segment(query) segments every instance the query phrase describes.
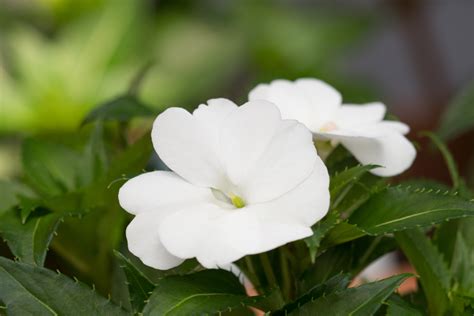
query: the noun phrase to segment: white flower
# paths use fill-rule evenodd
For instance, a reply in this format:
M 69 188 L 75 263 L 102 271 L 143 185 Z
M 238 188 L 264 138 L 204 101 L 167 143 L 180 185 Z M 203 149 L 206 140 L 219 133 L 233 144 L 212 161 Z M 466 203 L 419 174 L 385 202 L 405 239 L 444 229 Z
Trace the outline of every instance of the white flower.
M 266 100 L 272 102 L 278 106 L 284 119 L 295 119 L 306 125 L 313 133 L 316 140 L 330 140 L 333 145 L 339 143 L 345 147 L 363 164 L 374 164 L 382 167 L 371 170 L 375 174 L 381 176 L 392 176 L 403 172 L 411 166 L 416 155 L 416 151 L 411 142 L 404 137 L 409 131 L 409 127 L 405 124 L 400 122 L 383 120 L 386 112 L 386 106 L 380 103 L 372 103 L 358 106 L 347 104 L 342 105 L 342 98 L 339 92 L 324 82 L 314 79 L 299 79 L 294 82 L 283 80 L 276 80 L 268 84 L 260 84 L 249 93 L 249 100 Z
M 122 207 L 136 216 L 127 228 L 126 234 L 130 251 L 148 265 L 160 269 L 167 269 L 177 266 L 185 259 L 195 257 L 205 267 L 212 268 L 224 266 L 246 255 L 264 252 L 312 234 L 311 226 L 327 213 L 329 205 L 329 177 L 326 168 L 314 149 L 311 133 L 301 124 L 293 120 L 283 120 L 276 106 L 266 101 L 251 101 L 239 107 L 227 99 L 208 100 L 208 105 L 201 105 L 191 114 L 180 108 L 170 108 L 157 117 L 153 127 L 152 138 L 156 152 L 173 172 L 159 171 L 145 173 L 130 180 L 123 185 L 119 193 L 119 200 Z

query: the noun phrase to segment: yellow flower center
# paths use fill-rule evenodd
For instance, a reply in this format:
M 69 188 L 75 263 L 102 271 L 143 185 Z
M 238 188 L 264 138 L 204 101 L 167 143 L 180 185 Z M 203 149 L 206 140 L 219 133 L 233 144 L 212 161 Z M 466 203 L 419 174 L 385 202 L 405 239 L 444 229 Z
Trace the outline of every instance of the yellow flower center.
M 231 194 L 230 197 L 232 204 L 237 208 L 242 208 L 246 205 L 245 204 L 244 200 L 240 197 L 236 195 Z

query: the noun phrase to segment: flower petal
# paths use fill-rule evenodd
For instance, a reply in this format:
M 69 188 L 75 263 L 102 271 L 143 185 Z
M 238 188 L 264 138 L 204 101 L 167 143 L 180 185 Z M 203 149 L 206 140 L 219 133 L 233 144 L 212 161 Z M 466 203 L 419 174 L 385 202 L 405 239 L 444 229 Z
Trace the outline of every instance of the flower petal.
M 284 119 L 294 119 L 299 121 L 311 129 L 316 129 L 325 122 L 331 119 L 337 109 L 341 105 L 342 98 L 339 92 L 329 85 L 322 81 L 316 79 L 304 78 L 293 82 L 286 80 L 277 80 L 273 81 L 269 84 L 260 84 L 249 93 L 249 100 L 266 100 L 276 104 L 280 110 Z
M 416 150 L 412 143 L 401 134 L 393 130 L 388 129 L 375 126 L 362 132 L 346 131 L 337 130 L 337 133 L 324 133 L 323 136 L 326 139 L 338 140 L 355 156 L 357 160 L 363 164 L 373 164 L 382 166 L 383 167 L 371 170 L 372 173 L 379 176 L 388 177 L 397 175 L 408 169 L 412 164 L 416 156 Z
M 152 138 L 154 147 L 157 153 L 167 166 L 186 180 L 198 186 L 213 187 L 219 187 L 224 180 L 223 176 L 222 167 L 215 151 L 215 138 L 210 135 L 212 129 L 206 126 L 207 121 L 211 124 L 216 121 L 209 119 L 204 115 L 199 115 L 200 113 L 205 112 L 202 108 L 197 113 L 201 119 L 197 119 L 188 112 L 183 109 L 177 108 L 170 108 L 158 116 L 154 123 L 152 133 Z M 216 111 L 217 107 L 209 107 L 207 111 Z
M 315 161 L 319 159 L 313 143 L 312 134 L 304 125 L 292 120 L 286 120 L 281 122 L 279 127 L 272 140 L 265 149 L 249 174 L 239 185 L 242 190 L 242 195 L 248 203 L 258 203 L 272 200 L 281 196 L 296 187 L 310 175 L 315 165 Z
M 406 124 L 402 122 L 396 121 L 381 121 L 383 122 L 379 122 L 378 125 L 381 128 L 391 130 L 399 133 L 405 135 L 409 133 L 410 131 L 410 127 Z
M 243 105 L 223 122 L 220 135 L 219 151 L 222 163 L 225 167 L 226 173 L 231 182 L 237 186 L 240 182 L 247 177 L 257 161 L 272 140 L 281 122 L 280 114 L 276 106 L 266 101 L 252 101 Z
M 184 260 L 173 255 L 167 251 L 161 242 L 159 237 L 159 233 L 157 228 L 162 219 L 162 215 L 155 212 L 148 212 L 136 216 L 128 226 L 126 230 L 126 234 L 129 250 L 136 256 L 140 258 L 143 263 L 156 269 L 165 270 L 173 268 L 181 264 Z
M 243 243 L 252 243 L 252 241 L 242 228 L 243 223 L 245 227 L 256 224 L 256 221 L 240 222 L 235 222 L 230 225 L 218 225 L 222 223 L 221 219 L 234 214 L 232 210 L 223 209 L 213 204 L 203 204 L 191 209 L 184 209 L 167 217 L 158 228 L 161 240 L 165 246 L 170 252 L 179 257 L 188 258 L 196 257 L 200 263 L 209 268 L 214 268 L 228 264 L 243 256 L 244 254 L 235 250 L 235 245 L 228 242 L 228 237 L 238 231 Z
M 248 208 L 248 212 L 255 212 L 263 222 L 279 220 L 283 223 L 294 223 L 310 227 L 324 217 L 327 213 L 329 209 L 330 198 L 329 187 L 329 175 L 327 169 L 322 160 L 318 158 L 314 164 L 313 170 L 309 177 L 292 190 L 278 198 L 269 202 L 252 205 Z
M 160 212 L 172 206 L 187 205 L 192 205 L 200 202 L 207 201 L 212 197 L 212 192 L 208 189 L 195 186 L 189 183 L 174 173 L 169 171 L 156 171 L 145 173 L 129 180 L 121 187 L 118 196 L 121 207 L 131 214 L 138 214 L 148 212 Z
M 181 257 L 195 257 L 204 267 L 211 268 L 224 267 L 246 255 L 264 252 L 295 240 L 304 238 L 312 234 L 312 230 L 308 227 L 291 223 L 285 223 L 270 221 L 266 222 L 260 220 L 257 214 L 250 212 L 245 212 L 241 209 L 235 210 L 220 210 L 209 205 L 205 208 L 201 208 L 197 211 L 182 211 L 171 215 L 165 219 L 159 228 L 161 241 L 170 252 Z
M 340 107 L 334 119 L 334 123 L 339 127 L 344 129 L 348 129 L 375 123 L 382 121 L 384 117 L 386 112 L 386 108 L 384 104 L 376 102 L 377 103 L 373 103 L 362 105 L 344 105 Z

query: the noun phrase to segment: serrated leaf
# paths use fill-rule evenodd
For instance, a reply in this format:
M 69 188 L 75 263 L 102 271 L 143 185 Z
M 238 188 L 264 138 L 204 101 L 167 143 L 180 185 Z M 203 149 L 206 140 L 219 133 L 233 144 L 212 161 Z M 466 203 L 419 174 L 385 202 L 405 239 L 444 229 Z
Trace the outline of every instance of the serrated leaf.
M 0 234 L 7 243 L 14 256 L 23 262 L 43 266 L 47 250 L 60 221 L 63 215 L 57 213 L 42 214 L 42 211 L 35 212 L 40 214 L 32 214 L 30 219 L 25 223 L 22 222 L 21 216 L 18 210 L 12 209 L 0 216 Z
M 444 221 L 451 219 L 469 216 L 474 216 L 474 203 L 460 197 L 430 190 L 423 192 L 423 190 L 398 187 L 393 187 L 385 190 L 374 195 L 351 215 L 349 222 L 369 234 L 374 235 L 404 230 L 419 227 L 426 227 Z
M 338 213 L 334 211 L 330 211 L 325 218 L 317 223 L 312 227 L 313 235 L 305 239 L 304 240 L 309 250 L 310 254 L 311 261 L 314 263 L 315 258 L 322 239 L 338 222 L 340 219 Z
M 236 277 L 230 272 L 222 270 L 206 270 L 192 274 L 181 276 L 171 276 L 163 278 L 157 285 L 153 293 L 143 311 L 143 315 L 185 315 L 196 314 L 200 315 L 211 314 L 239 309 L 249 305 L 253 300 L 258 301 L 258 298 L 250 298 L 246 296 L 244 288 Z
M 441 125 L 438 131 L 439 135 L 444 139 L 451 139 L 474 128 L 474 81 L 467 85 L 455 98 L 447 108 L 447 110 L 444 114 L 441 121 Z
M 28 139 L 23 144 L 22 157 L 25 176 L 31 184 L 39 193 L 49 196 L 60 195 L 77 188 L 79 183 L 78 173 L 80 173 L 80 160 L 78 153 L 63 145 L 38 140 Z
M 16 262 L 0 257 L 0 300 L 6 304 L 8 315 L 114 315 L 128 315 L 125 311 L 111 303 L 83 284 L 74 281 L 65 276 L 46 269 L 23 263 Z
M 380 307 L 383 303 L 398 287 L 404 280 L 410 276 L 409 274 L 402 274 L 379 281 L 362 285 L 356 288 L 350 288 L 321 297 L 302 306 L 289 315 L 325 315 L 329 316 L 350 315 L 361 315 L 359 316 L 373 315 Z
M 146 304 L 145 301 L 147 301 L 156 286 L 140 271 L 133 265 L 131 261 L 120 253 L 115 251 L 115 255 L 119 262 L 119 263 L 125 274 L 127 279 L 130 301 L 134 313 L 141 312 Z
M 155 111 L 151 110 L 151 108 L 142 103 L 136 96 L 127 94 L 108 101 L 94 109 L 86 116 L 82 123 L 84 125 L 97 120 L 108 121 L 126 122 L 136 117 L 153 116 L 157 114 Z
M 363 166 L 359 165 L 354 167 L 346 169 L 342 171 L 337 173 L 331 178 L 330 187 L 331 199 L 333 203 L 338 199 L 342 199 L 341 193 L 345 190 L 347 190 L 364 175 L 371 170 L 378 166 L 368 165 Z
M 326 296 L 335 292 L 344 290 L 349 284 L 351 279 L 349 274 L 339 274 L 334 276 L 325 282 L 318 284 L 311 288 L 303 295 L 297 299 L 276 312 L 272 313 L 272 315 L 277 316 L 287 315 L 293 311 L 297 310 L 301 306 L 318 298 L 322 296 Z
M 362 237 L 366 235 L 366 233 L 354 225 L 350 224 L 346 221 L 345 221 L 338 224 L 330 230 L 328 234 L 324 238 L 322 241 L 322 248 L 325 249 L 329 247 L 344 243 Z
M 399 245 L 420 277 L 420 281 L 426 296 L 428 303 L 428 307 L 433 315 L 444 315 L 448 308 L 449 304 L 448 292 L 450 288 L 451 276 L 449 271 L 443 259 L 436 248 L 426 236 L 420 230 L 416 229 L 395 233 L 395 237 Z
M 474 229 L 473 231 L 474 223 L 474 218 L 461 219 L 457 224 L 457 231 L 454 233 L 456 237 L 450 266 L 451 273 L 455 279 L 455 286 L 456 291 L 466 296 L 474 297 Z

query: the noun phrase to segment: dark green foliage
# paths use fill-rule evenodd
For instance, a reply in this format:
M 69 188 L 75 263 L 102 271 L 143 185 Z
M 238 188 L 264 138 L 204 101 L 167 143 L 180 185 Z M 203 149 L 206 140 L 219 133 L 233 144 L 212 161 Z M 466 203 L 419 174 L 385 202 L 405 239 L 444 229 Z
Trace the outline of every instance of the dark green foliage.
M 444 139 L 452 139 L 470 130 L 474 127 L 474 82 L 470 82 L 451 103 L 444 114 L 441 125 L 438 131 L 439 135 Z
M 82 123 L 84 125 L 98 120 L 105 121 L 110 121 L 127 122 L 136 117 L 152 117 L 157 115 L 157 113 L 144 104 L 134 95 L 127 94 L 127 95 L 117 97 L 99 106 L 90 112 L 85 118 Z
M 411 275 L 403 274 L 380 281 L 366 284 L 354 288 L 350 288 L 337 291 L 310 301 L 291 313 L 291 315 L 332 315 L 336 316 L 341 315 L 361 315 L 359 316 L 373 315 L 380 307 L 384 302 L 406 278 Z
M 138 313 L 142 311 L 147 301 L 156 286 L 140 271 L 133 264 L 129 259 L 125 257 L 119 252 L 115 252 L 115 254 L 121 267 L 125 273 L 126 276 L 131 305 L 134 313 Z
M 206 270 L 194 274 L 183 276 L 172 276 L 166 277 L 159 281 L 143 312 L 144 315 L 179 315 L 202 314 L 217 314 L 220 312 L 230 312 L 237 309 L 243 309 L 257 303 L 259 299 L 247 297 L 244 289 L 237 278 L 232 273 L 221 270 Z
M 374 195 L 370 199 L 354 212 L 348 222 L 355 225 L 359 228 L 369 234 L 374 235 L 404 230 L 417 227 L 429 226 L 446 220 L 474 215 L 474 203 L 453 194 L 446 192 L 406 187 L 392 187 Z
M 127 313 L 119 307 L 114 305 L 106 299 L 100 296 L 94 291 L 86 286 L 65 276 L 46 269 L 23 263 L 19 263 L 0 257 L 0 300 L 5 304 L 8 315 L 124 315 Z
M 432 315 L 443 315 L 449 310 L 449 293 L 451 285 L 451 274 L 442 257 L 437 250 L 432 244 L 430 240 L 419 230 L 408 230 L 410 231 L 399 232 L 395 234 L 395 238 L 406 256 L 417 272 L 420 277 L 420 281 L 427 298 L 429 309 Z

